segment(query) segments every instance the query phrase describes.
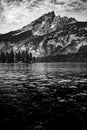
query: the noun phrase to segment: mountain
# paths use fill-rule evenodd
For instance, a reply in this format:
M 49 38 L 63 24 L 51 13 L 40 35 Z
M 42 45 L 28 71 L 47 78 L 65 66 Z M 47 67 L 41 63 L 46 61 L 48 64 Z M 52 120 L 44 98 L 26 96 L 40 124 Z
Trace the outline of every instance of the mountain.
M 40 61 L 84 61 L 85 63 L 87 56 L 87 22 L 84 22 L 78 21 L 74 18 L 62 17 L 60 15 L 56 17 L 54 11 L 44 14 L 44 15 L 32 22 L 28 25 L 16 31 L 13 31 L 6 34 L 0 34 L 0 52 L 8 52 L 13 49 L 14 53 L 20 51 L 20 52 L 28 50 L 29 54 L 31 52 L 33 56 L 37 57 L 37 60 Z

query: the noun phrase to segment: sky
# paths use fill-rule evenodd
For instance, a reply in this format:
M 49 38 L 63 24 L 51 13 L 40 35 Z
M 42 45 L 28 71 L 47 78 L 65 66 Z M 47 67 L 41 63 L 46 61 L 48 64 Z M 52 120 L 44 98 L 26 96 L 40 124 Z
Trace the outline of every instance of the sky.
M 49 12 L 54 11 L 56 15 L 72 17 L 76 18 L 79 21 L 87 21 L 87 0 L 0 0 L 0 33 L 4 33 L 3 34 L 11 31 L 19 29 L 33 21 L 38 18 L 42 15 Z

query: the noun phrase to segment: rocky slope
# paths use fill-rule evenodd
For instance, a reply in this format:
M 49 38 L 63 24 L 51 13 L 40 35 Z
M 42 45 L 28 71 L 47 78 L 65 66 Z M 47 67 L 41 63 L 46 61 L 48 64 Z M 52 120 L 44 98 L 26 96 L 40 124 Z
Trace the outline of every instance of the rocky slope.
M 9 52 L 13 47 L 14 52 L 23 51 L 27 50 L 26 49 L 33 54 L 33 56 L 37 57 L 41 60 L 45 59 L 46 62 L 48 58 L 49 59 L 51 59 L 48 61 L 53 61 L 55 58 L 55 61 L 60 61 L 63 59 L 64 59 L 63 61 L 70 59 L 69 61 L 72 61 L 74 56 L 74 62 L 77 56 L 79 61 L 85 58 L 84 61 L 86 61 L 85 59 L 87 51 L 87 22 L 82 22 L 75 20 L 77 19 L 65 17 L 55 16 L 55 14 L 53 11 L 46 14 L 45 14 L 30 24 L 24 27 L 19 30 L 7 33 L 7 34 L 0 35 L 0 51 L 4 51 L 4 52 L 8 51 Z M 83 58 L 80 58 L 78 57 L 82 57 Z M 70 58 L 67 58 L 68 57 Z

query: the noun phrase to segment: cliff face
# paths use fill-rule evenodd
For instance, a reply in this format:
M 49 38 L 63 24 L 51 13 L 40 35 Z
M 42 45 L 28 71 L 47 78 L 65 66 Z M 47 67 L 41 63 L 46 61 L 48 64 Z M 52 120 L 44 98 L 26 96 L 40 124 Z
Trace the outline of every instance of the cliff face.
M 75 55 L 80 53 L 81 55 L 85 53 L 86 55 L 87 51 L 87 22 L 80 22 L 76 20 L 73 18 L 63 17 L 57 16 L 56 17 L 54 12 L 50 12 L 47 14 L 45 14 L 30 24 L 24 27 L 19 30 L 11 32 L 6 34 L 0 35 L 0 51 L 4 51 L 4 52 L 8 51 L 8 52 L 12 49 L 15 51 L 13 52 L 24 51 L 27 49 L 27 50 L 32 53 L 33 56 L 38 57 L 42 57 L 42 59 L 49 57 L 50 60 L 52 56 L 53 57 L 59 58 L 57 57 L 61 55 L 64 56 L 68 56 L 70 53 L 72 57 L 72 54 Z

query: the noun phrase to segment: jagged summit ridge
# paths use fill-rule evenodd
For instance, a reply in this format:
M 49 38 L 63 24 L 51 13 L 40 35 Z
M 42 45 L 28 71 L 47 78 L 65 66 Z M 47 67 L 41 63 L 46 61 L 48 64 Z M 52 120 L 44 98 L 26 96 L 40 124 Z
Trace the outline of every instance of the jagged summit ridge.
M 31 52 L 33 56 L 38 57 L 42 57 L 42 59 L 45 57 L 52 56 L 57 57 L 55 56 L 64 55 L 73 54 L 82 53 L 82 51 L 86 52 L 85 50 L 87 45 L 87 22 L 80 22 L 75 19 L 76 18 L 61 17 L 59 14 L 57 17 L 53 11 L 44 15 L 32 22 L 28 25 L 24 27 L 19 30 L 15 31 L 2 35 L 0 35 L 0 51 L 5 51 L 3 52 L 9 51 L 12 49 L 16 52 L 20 51 L 21 52 L 26 50 L 27 49 L 29 53 Z M 83 49 L 80 48 L 84 47 L 83 48 Z M 79 51 L 80 49 L 81 51 Z
M 17 34 L 22 33 L 26 31 L 32 30 L 34 36 L 35 35 L 43 35 L 51 32 L 54 31 L 59 28 L 64 26 L 64 25 L 77 22 L 78 21 L 74 18 L 69 18 L 65 16 L 66 17 L 61 17 L 60 15 L 56 16 L 54 11 L 52 11 L 43 15 L 39 18 L 32 22 L 30 22 L 32 23 L 24 27 L 17 31 L 17 33 L 13 35 L 19 35 Z
M 74 18 L 69 18 L 65 16 L 63 17 L 59 16 L 61 15 L 56 16 L 54 11 L 50 11 L 52 12 L 49 12 L 43 15 L 34 21 L 33 21 L 29 24 L 16 31 L 13 31 L 6 34 L 14 35 L 12 36 L 20 34 L 26 31 L 29 31 L 30 30 L 34 32 L 34 33 L 42 28 L 42 29 L 45 28 L 49 30 L 50 31 L 45 32 L 47 33 L 51 31 L 50 30 L 52 31 L 56 29 L 58 27 L 62 27 L 63 25 L 75 22 L 76 22 L 78 21 Z M 53 26 L 55 29 L 52 30 Z M 1 35 L 2 35 L 4 34 L 0 34 Z M 49 28 L 51 29 L 48 29 Z

